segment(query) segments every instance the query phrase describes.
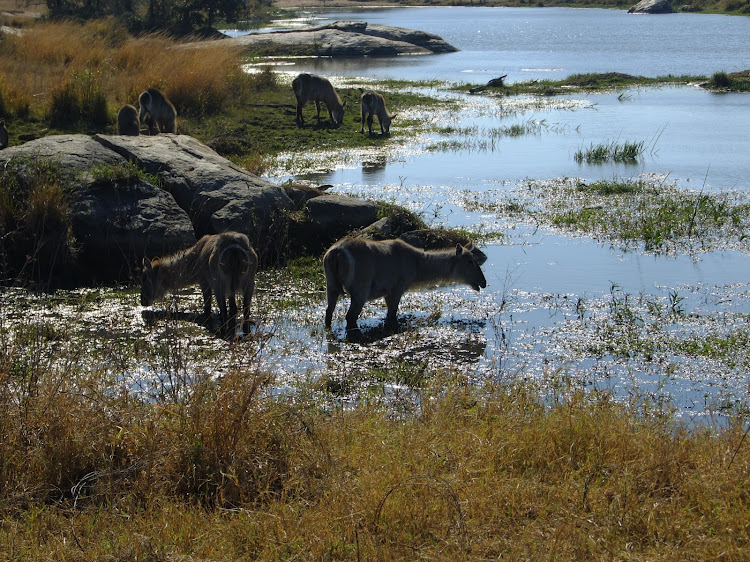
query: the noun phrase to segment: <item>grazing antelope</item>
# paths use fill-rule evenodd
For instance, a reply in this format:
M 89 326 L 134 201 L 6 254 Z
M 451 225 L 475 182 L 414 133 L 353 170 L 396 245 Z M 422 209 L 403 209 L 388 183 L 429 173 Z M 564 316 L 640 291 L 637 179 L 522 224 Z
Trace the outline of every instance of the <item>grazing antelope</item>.
M 149 88 L 139 95 L 140 112 L 139 117 L 141 123 L 146 123 L 148 127 L 150 136 L 160 133 L 176 133 L 176 121 L 177 113 L 175 108 L 171 101 L 160 91 L 154 88 Z
M 320 103 L 323 102 L 327 107 L 330 119 L 338 126 L 342 123 L 343 119 L 344 109 L 347 103 L 343 103 L 329 80 L 321 76 L 305 73 L 301 73 L 292 81 L 292 86 L 297 102 L 296 113 L 297 111 L 296 121 L 301 125 L 304 121 L 302 114 L 302 108 L 310 101 L 314 101 L 317 109 L 317 120 L 320 121 Z
M 211 315 L 211 298 L 213 292 L 219 305 L 222 330 L 234 329 L 237 312 L 236 294 L 243 292 L 243 309 L 245 322 L 249 322 L 250 303 L 253 292 L 258 262 L 257 255 L 251 246 L 246 235 L 232 231 L 214 235 L 205 235 L 192 247 L 162 259 L 149 260 L 144 257 L 141 281 L 141 306 L 148 306 L 167 293 L 196 283 L 200 285 L 204 301 L 204 314 L 208 320 Z M 227 297 L 229 301 L 229 316 L 227 312 Z M 232 320 L 231 327 L 228 320 Z
M 123 106 L 118 113 L 117 120 L 117 135 L 134 136 L 140 136 L 140 122 L 138 112 L 134 106 L 128 104 Z
M 365 118 L 367 114 L 367 122 L 370 136 L 372 133 L 373 116 L 377 115 L 382 134 L 389 134 L 390 125 L 395 115 L 391 115 L 386 108 L 385 101 L 381 94 L 371 91 L 363 91 L 361 98 L 361 126 L 360 133 L 364 133 Z
M 9 137 L 7 129 L 5 123 L 4 119 L 0 119 L 0 149 L 3 149 L 7 147 L 9 143 Z
M 350 295 L 351 301 L 346 317 L 347 333 L 358 334 L 357 319 L 366 301 L 384 297 L 387 307 L 386 326 L 397 326 L 397 312 L 400 300 L 406 291 L 441 283 L 451 284 L 456 283 L 465 284 L 478 291 L 486 286 L 486 280 L 472 251 L 459 244 L 453 249 L 424 251 L 398 239 L 378 241 L 356 238 L 338 241 L 327 251 L 323 259 L 327 288 L 327 307 L 325 317 L 325 327 L 330 328 L 335 307 L 340 296 L 345 292 Z

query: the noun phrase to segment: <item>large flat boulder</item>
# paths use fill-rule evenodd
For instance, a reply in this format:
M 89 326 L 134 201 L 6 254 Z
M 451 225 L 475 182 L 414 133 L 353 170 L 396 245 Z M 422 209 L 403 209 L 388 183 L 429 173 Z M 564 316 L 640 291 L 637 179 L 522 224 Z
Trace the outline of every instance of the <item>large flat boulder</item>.
M 68 134 L 48 136 L 36 139 L 21 145 L 9 147 L 0 152 L 0 161 L 5 167 L 12 159 L 19 173 L 24 174 L 23 170 L 30 170 L 41 161 L 46 161 L 53 165 L 66 180 L 74 179 L 84 181 L 91 176 L 90 171 L 97 165 L 108 165 L 113 166 L 126 164 L 127 160 L 118 154 L 107 149 L 87 135 Z
M 57 135 L 40 138 L 0 151 L 0 164 L 7 173 L 13 173 L 23 188 L 31 190 L 41 182 L 57 182 L 67 194 L 67 205 L 57 200 L 53 189 L 44 195 L 48 200 L 40 205 L 69 206 L 69 210 L 60 208 L 56 217 L 69 217 L 69 223 L 64 219 L 44 219 L 48 222 L 42 242 L 36 239 L 38 234 L 27 235 L 24 228 L 7 234 L 17 242 L 6 257 L 13 261 L 23 260 L 23 254 L 33 255 L 36 262 L 33 269 L 45 273 L 52 285 L 73 283 L 77 284 L 130 278 L 144 256 L 164 255 L 186 247 L 196 241 L 192 223 L 170 194 L 130 174 L 124 157 L 86 135 Z M 69 239 L 68 228 L 73 236 Z
M 628 10 L 628 13 L 636 13 L 659 14 L 672 13 L 673 11 L 669 0 L 643 0 Z
M 341 57 L 362 56 L 388 56 L 442 53 L 456 51 L 457 49 L 435 35 L 419 31 L 389 26 L 369 24 L 365 22 L 336 22 L 323 26 L 315 26 L 298 30 L 263 33 L 253 33 L 225 40 L 241 45 L 247 50 L 256 53 L 271 55 L 299 55 Z
M 230 230 L 236 230 L 247 234 L 261 255 L 268 244 L 278 215 L 292 209 L 293 203 L 281 187 L 266 181 L 235 165 L 192 137 L 185 135 L 168 135 L 130 137 L 111 135 L 95 135 L 95 139 L 107 148 L 119 154 L 147 172 L 159 176 L 164 189 L 171 193 L 180 207 L 186 211 L 193 224 L 196 236 Z

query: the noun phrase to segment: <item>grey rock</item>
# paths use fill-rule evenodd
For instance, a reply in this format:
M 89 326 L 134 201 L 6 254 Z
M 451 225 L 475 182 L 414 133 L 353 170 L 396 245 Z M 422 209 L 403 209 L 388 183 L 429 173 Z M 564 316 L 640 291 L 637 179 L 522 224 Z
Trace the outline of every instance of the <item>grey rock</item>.
M 281 187 L 266 181 L 235 165 L 189 135 L 164 135 L 132 137 L 104 135 L 95 135 L 95 139 L 111 150 L 134 162 L 145 171 L 159 176 L 165 189 L 172 194 L 179 206 L 186 211 L 192 220 L 196 236 L 233 230 L 247 234 L 263 261 L 263 250 L 273 233 L 273 228 L 279 214 L 291 210 L 293 203 Z
M 452 52 L 457 50 L 437 36 L 423 32 L 390 26 L 372 25 L 362 22 L 335 22 L 329 25 L 306 28 L 299 30 L 249 34 L 227 40 L 243 46 L 249 51 L 277 55 L 300 55 L 341 57 L 356 56 L 385 56 L 426 54 Z
M 107 165 L 114 166 L 128 163 L 123 157 L 103 147 L 89 136 L 83 135 L 54 135 L 33 140 L 24 144 L 7 148 L 0 153 L 0 161 L 4 166 L 13 159 L 17 163 L 22 173 L 29 163 L 45 160 L 56 166 L 63 178 L 69 181 L 88 182 L 92 176 L 91 169 L 98 165 Z
M 137 180 L 131 183 L 119 182 L 115 184 L 99 182 L 77 189 L 71 196 L 72 222 L 73 234 L 81 249 L 77 261 L 82 274 L 90 281 L 116 279 L 125 279 L 132 276 L 144 257 L 164 256 L 188 247 L 195 243 L 196 239 L 190 219 L 169 193 L 145 181 Z
M 672 13 L 673 11 L 669 0 L 643 0 L 628 10 L 628 13 L 640 13 L 657 14 Z
M 334 194 L 326 194 L 308 200 L 306 204 L 311 223 L 323 238 L 336 239 L 347 234 L 353 230 L 367 227 L 376 221 L 381 205 L 377 203 Z

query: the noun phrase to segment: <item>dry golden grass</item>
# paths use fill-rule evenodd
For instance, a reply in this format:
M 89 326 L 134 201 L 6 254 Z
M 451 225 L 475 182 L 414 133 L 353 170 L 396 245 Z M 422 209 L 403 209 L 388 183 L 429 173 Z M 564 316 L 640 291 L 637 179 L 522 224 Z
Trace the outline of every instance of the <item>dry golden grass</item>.
M 235 95 L 238 87 L 236 81 L 242 78 L 240 67 L 240 51 L 231 45 L 217 41 L 200 48 L 177 42 L 164 35 L 154 34 L 136 38 L 129 37 L 125 29 L 112 20 L 98 20 L 81 25 L 70 22 L 44 22 L 25 29 L 23 33 L 5 35 L 0 42 L 0 91 L 11 114 L 19 115 L 28 110 L 41 117 L 48 109 L 53 93 L 80 76 L 91 76 L 98 87 L 104 92 L 113 116 L 124 103 L 136 104 L 141 91 L 150 86 L 162 89 L 176 105 L 179 113 L 210 113 L 218 110 Z
M 480 390 L 457 384 L 424 391 L 419 412 L 396 416 L 387 408 L 364 403 L 349 411 L 332 408 L 313 389 L 301 390 L 291 398 L 273 398 L 264 391 L 270 380 L 239 347 L 227 359 L 234 367 L 220 383 L 200 373 L 189 378 L 182 368 L 187 348 L 167 344 L 151 359 L 171 380 L 144 400 L 117 388 L 112 371 L 93 368 L 74 346 L 61 354 L 66 334 L 30 321 L 0 337 L 0 525 L 0 549 L 9 559 L 124 560 L 415 560 L 556 559 L 575 560 L 742 560 L 750 555 L 749 493 L 750 447 L 740 426 L 689 430 L 664 418 L 644 418 L 606 396 L 560 391 L 555 405 L 545 406 L 522 384 Z

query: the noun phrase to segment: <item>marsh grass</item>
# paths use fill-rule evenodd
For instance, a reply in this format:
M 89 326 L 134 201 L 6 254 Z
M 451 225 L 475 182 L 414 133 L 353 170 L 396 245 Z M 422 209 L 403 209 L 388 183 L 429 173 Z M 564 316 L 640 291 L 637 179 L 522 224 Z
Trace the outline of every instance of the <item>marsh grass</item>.
M 750 215 L 750 204 L 742 192 L 724 192 L 710 193 L 681 189 L 663 179 L 644 177 L 636 179 L 605 180 L 589 183 L 574 179 L 564 178 L 547 182 L 532 181 L 498 200 L 494 198 L 484 200 L 476 196 L 468 197 L 464 204 L 470 209 L 496 213 L 500 217 L 525 217 L 539 224 L 546 224 L 593 237 L 598 240 L 617 243 L 626 250 L 640 244 L 648 252 L 672 254 L 679 252 L 697 252 L 744 246 Z
M 579 92 L 592 92 L 615 91 L 637 86 L 654 86 L 662 84 L 684 84 L 705 81 L 706 76 L 675 76 L 671 75 L 656 77 L 635 76 L 616 72 L 602 73 L 574 74 L 560 80 L 532 80 L 507 84 L 501 88 L 490 88 L 484 91 L 484 95 L 503 96 L 511 96 L 525 94 L 548 96 L 568 94 Z M 476 86 L 472 84 L 458 86 L 454 89 L 461 91 L 467 91 Z
M 613 141 L 593 145 L 593 142 L 587 149 L 579 148 L 574 155 L 575 161 L 579 163 L 584 162 L 590 164 L 610 162 L 611 161 L 621 163 L 637 163 L 638 159 L 644 154 L 646 145 L 644 141 L 627 141 L 620 143 Z

